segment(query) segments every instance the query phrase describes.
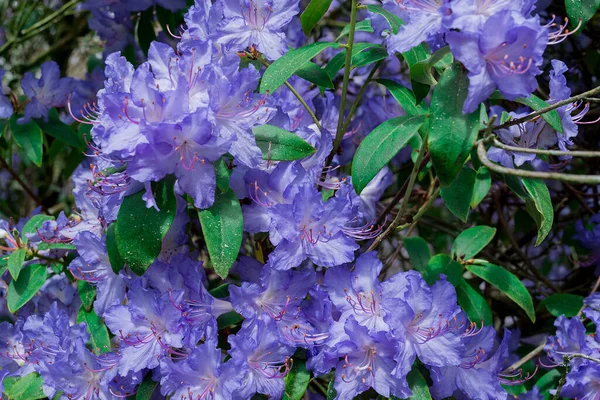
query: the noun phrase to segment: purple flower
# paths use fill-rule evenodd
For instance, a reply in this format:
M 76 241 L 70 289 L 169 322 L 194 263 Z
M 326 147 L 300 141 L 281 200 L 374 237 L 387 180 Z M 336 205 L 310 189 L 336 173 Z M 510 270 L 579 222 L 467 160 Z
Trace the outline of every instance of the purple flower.
M 539 67 L 542 62 L 542 56 L 547 44 L 548 39 L 546 29 L 534 18 L 525 19 L 519 12 L 503 11 L 490 17 L 478 32 L 448 32 L 445 36 L 455 58 L 462 62 L 469 71 L 469 93 L 463 108 L 463 113 L 470 113 L 477 109 L 480 103 L 488 98 L 497 87 L 508 100 L 513 100 L 519 97 L 526 97 L 537 88 L 537 82 L 535 76 L 541 73 Z
M 210 398 L 216 400 L 229 400 L 234 391 L 239 388 L 242 383 L 243 371 L 237 368 L 232 362 L 222 363 L 222 353 L 216 346 L 216 339 L 211 337 L 202 344 L 193 348 L 185 360 L 176 363 L 167 358 L 161 361 L 160 370 L 162 376 L 160 381 L 162 394 L 175 399 L 203 399 Z
M 298 0 L 220 0 L 224 7 L 224 19 L 217 27 L 216 43 L 227 47 L 229 51 L 241 51 L 253 45 L 269 59 L 274 60 L 278 58 L 288 50 L 283 29 L 299 11 Z
M 551 363 L 558 365 L 563 365 L 564 356 L 575 353 L 580 353 L 594 356 L 600 354 L 600 346 L 592 336 L 588 336 L 584 325 L 578 317 L 568 318 L 563 315 L 556 319 L 554 324 L 557 329 L 555 336 L 550 336 L 547 341 L 545 348 L 544 348 Z M 575 368 L 581 364 L 583 359 L 576 357 L 571 360 L 570 365 Z
M 397 353 L 402 351 L 402 343 L 391 338 L 384 332 L 369 333 L 366 327 L 359 325 L 354 318 L 350 317 L 344 324 L 344 330 L 349 339 L 339 343 L 332 352 L 342 359 L 337 362 L 334 386 L 337 394 L 336 399 L 350 399 L 370 388 L 374 389 L 377 393 L 385 397 L 394 396 L 400 398 L 407 398 L 412 394 L 405 379 L 407 371 L 398 370 L 395 358 Z
M 161 295 L 153 289 L 144 289 L 139 280 L 135 280 L 129 287 L 128 295 L 128 304 L 114 306 L 107 310 L 104 315 L 107 327 L 120 339 L 120 348 L 119 353 L 122 357 L 119 362 L 118 371 L 123 377 L 131 372 L 138 372 L 145 368 L 154 368 L 158 366 L 161 358 L 170 354 L 178 356 L 185 354 L 177 350 L 183 346 L 183 333 L 179 325 L 181 314 L 180 310 L 176 308 L 167 293 Z
M 72 84 L 73 80 L 70 78 L 60 78 L 60 70 L 58 64 L 53 61 L 47 61 L 41 65 L 41 77 L 36 80 L 31 72 L 26 72 L 21 82 L 22 88 L 25 94 L 31 101 L 25 106 L 24 117 L 18 119 L 19 124 L 24 124 L 28 122 L 33 118 L 42 118 L 48 122 L 48 112 L 51 107 L 62 107 L 66 105 L 69 94 L 72 89 Z
M 285 270 L 298 266 L 307 258 L 319 266 L 329 267 L 343 264 L 354 260 L 354 251 L 359 248 L 354 239 L 346 235 L 344 228 L 352 219 L 351 210 L 346 199 L 335 197 L 324 203 L 320 193 L 310 184 L 303 184 L 294 198 L 292 204 L 279 204 L 270 208 L 272 223 L 270 229 L 270 240 L 276 247 L 268 258 L 274 269 Z
M 504 338 L 498 346 L 494 344 L 496 333 L 492 327 L 482 327 L 481 331 L 476 331 L 472 335 L 466 334 L 463 340 L 465 350 L 462 361 L 458 366 L 436 367 L 430 368 L 433 385 L 430 390 L 435 398 L 442 398 L 449 397 L 458 392 L 467 398 L 479 398 L 503 400 L 507 398 L 506 392 L 502 389 L 498 376 L 508 352 L 507 348 L 510 332 L 506 329 Z
M 583 311 L 586 316 L 595 323 L 597 327 L 600 326 L 600 293 L 595 293 L 584 299 L 584 306 Z
M 200 109 L 194 113 L 187 116 L 178 124 L 162 123 L 148 128 L 147 135 L 149 143 L 141 145 L 137 151 L 136 157 L 128 163 L 127 171 L 130 176 L 142 182 L 151 181 L 157 181 L 172 173 L 177 177 L 177 187 L 181 193 L 188 193 L 194 200 L 195 206 L 199 208 L 208 208 L 213 204 L 216 186 L 215 172 L 212 163 L 216 161 L 229 150 L 230 141 L 216 135 L 211 124 L 206 119 L 207 113 L 206 109 Z
M 590 218 L 589 222 L 591 226 L 589 230 L 584 226 L 582 221 L 578 220 L 576 224 L 576 233 L 574 237 L 586 250 L 590 251 L 589 260 L 582 265 L 591 265 L 595 264 L 598 266 L 596 272 L 600 269 L 600 214 L 597 214 Z
M 408 18 L 407 24 L 402 26 L 398 34 L 388 36 L 388 50 L 391 55 L 397 52 L 402 53 L 407 51 L 423 42 L 431 39 L 440 33 L 442 33 L 447 30 L 443 25 L 443 17 L 450 12 L 448 6 L 449 0 L 384 0 L 384 4 L 389 4 L 388 9 L 395 5 L 397 6 L 391 9 L 396 13 Z
M 289 371 L 292 362 L 290 358 L 296 348 L 279 343 L 277 328 L 272 320 L 257 320 L 256 324 L 244 322 L 241 329 L 237 334 L 228 337 L 228 341 L 231 346 L 230 354 L 232 358 L 231 362 L 240 365 L 245 371 L 242 385 L 235 394 L 241 398 L 250 398 L 256 393 L 261 393 L 273 398 L 281 398 L 285 387 L 283 378 Z
M 0 119 L 8 119 L 13 113 L 13 108 L 9 98 L 4 95 L 2 87 L 2 78 L 5 72 L 1 67 L 0 70 Z
M 492 1 L 480 0 L 459 0 L 451 3 L 451 12 L 446 17 L 444 23 L 452 28 L 462 31 L 476 32 L 480 30 L 488 18 L 503 11 L 515 11 L 519 12 L 525 17 L 530 14 L 530 0 L 496 0 Z
M 560 393 L 561 397 L 585 400 L 598 398 L 600 395 L 600 365 L 594 361 L 585 360 L 578 366 L 571 370 L 567 376 L 567 380 Z
M 94 302 L 94 309 L 98 315 L 103 315 L 105 311 L 114 305 L 121 304 L 125 296 L 125 282 L 121 276 L 114 273 L 111 266 L 104 241 L 100 239 L 90 232 L 80 232 L 75 239 L 74 242 L 80 256 L 71 262 L 69 269 L 76 278 L 96 285 L 97 289 L 97 296 Z

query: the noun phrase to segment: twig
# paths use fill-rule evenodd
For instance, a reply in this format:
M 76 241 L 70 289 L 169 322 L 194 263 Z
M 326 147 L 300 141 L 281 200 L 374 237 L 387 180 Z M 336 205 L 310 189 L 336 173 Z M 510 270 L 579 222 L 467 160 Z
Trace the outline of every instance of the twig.
M 571 151 L 549 150 L 538 149 L 524 148 L 513 146 L 506 145 L 502 143 L 495 139 L 493 139 L 491 144 L 495 147 L 505 150 L 522 153 L 538 154 L 542 155 L 563 156 L 567 156 L 587 158 L 595 158 L 600 157 L 600 151 Z
M 546 346 L 547 339 L 544 339 L 542 343 L 537 347 L 525 356 L 505 369 L 502 373 L 510 373 L 518 369 L 523 365 L 534 358 L 540 353 L 543 351 L 545 344 Z
M 366 80 L 360 90 L 352 105 L 350 110 L 347 116 L 343 127 L 341 132 L 347 132 L 349 126 L 351 121 L 352 117 L 356 111 L 369 83 L 370 83 L 375 73 L 382 63 L 382 61 L 378 61 L 375 65 L 371 70 Z
M 19 184 L 28 195 L 35 201 L 37 205 L 40 205 L 45 213 L 49 213 L 47 209 L 43 203 L 42 199 L 32 191 L 32 190 L 6 162 L 3 158 L 0 157 L 0 165 L 9 172 L 9 173 Z

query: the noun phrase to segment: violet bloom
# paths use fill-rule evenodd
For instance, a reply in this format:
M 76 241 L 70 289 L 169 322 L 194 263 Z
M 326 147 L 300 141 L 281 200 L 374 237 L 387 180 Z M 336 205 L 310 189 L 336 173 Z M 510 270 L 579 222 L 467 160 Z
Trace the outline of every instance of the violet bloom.
M 130 176 L 142 182 L 151 181 L 159 181 L 167 175 L 173 173 L 177 178 L 177 187 L 180 193 L 188 193 L 194 200 L 194 205 L 198 208 L 208 208 L 213 204 L 216 186 L 215 172 L 212 163 L 216 161 L 229 150 L 230 141 L 217 136 L 212 126 L 206 119 L 207 114 L 206 109 L 200 109 L 194 113 L 187 116 L 178 124 L 162 123 L 148 128 L 147 136 L 149 143 L 140 146 L 137 150 L 137 155 L 128 164 L 127 171 Z
M 409 398 L 412 393 L 408 386 L 406 379 L 406 371 L 398 370 L 394 355 L 402 351 L 402 343 L 391 338 L 385 332 L 369 333 L 366 327 L 359 325 L 354 318 L 350 317 L 344 324 L 344 330 L 349 339 L 339 343 L 333 352 L 341 359 L 337 362 L 334 386 L 336 393 L 336 399 L 350 399 L 372 387 L 379 394 L 386 398 L 393 396 L 400 398 Z
M 447 398 L 459 393 L 466 398 L 474 398 L 503 400 L 507 398 L 506 392 L 500 385 L 501 381 L 498 377 L 499 372 L 503 369 L 503 363 L 508 353 L 508 341 L 511 333 L 507 330 L 501 344 L 495 346 L 496 333 L 492 327 L 482 327 L 480 331 L 467 332 L 464 336 L 465 352 L 461 362 L 458 366 L 436 367 L 430 368 L 433 385 L 430 390 L 435 398 Z
M 67 103 L 68 96 L 72 88 L 73 79 L 69 78 L 60 78 L 60 70 L 58 64 L 53 61 L 47 61 L 41 65 L 41 77 L 37 80 L 30 71 L 25 74 L 21 82 L 22 88 L 25 94 L 31 101 L 25 106 L 24 113 L 24 117 L 18 119 L 19 124 L 24 124 L 35 118 L 41 118 L 48 122 L 48 112 L 51 107 L 64 107 Z
M 587 318 L 593 321 L 596 326 L 600 326 L 600 293 L 595 293 L 584 299 L 584 306 L 583 311 Z
M 566 382 L 561 391 L 560 395 L 564 398 L 581 399 L 581 400 L 596 399 L 600 396 L 600 365 L 596 362 L 584 360 L 581 365 L 571 370 L 567 376 Z
M 418 272 L 414 271 L 399 273 L 391 277 L 382 283 L 385 297 L 391 297 L 386 300 L 386 305 L 392 312 L 386 314 L 384 319 L 392 330 L 393 337 L 397 337 L 405 343 L 404 351 L 398 354 L 399 369 L 409 371 L 417 356 L 425 365 L 441 367 L 452 365 L 459 365 L 462 361 L 464 346 L 461 342 L 460 326 L 456 318 L 461 311 L 457 304 L 455 288 L 444 279 L 437 281 L 433 286 L 429 287 Z
M 119 352 L 122 357 L 119 362 L 118 371 L 120 375 L 124 376 L 131 372 L 138 372 L 145 368 L 154 368 L 158 366 L 161 358 L 168 355 L 185 356 L 181 351 L 175 350 L 183 346 L 183 332 L 179 325 L 181 313 L 174 305 L 167 294 L 160 295 L 155 290 L 142 288 L 140 280 L 135 280 L 129 287 L 128 296 L 129 304 L 114 306 L 107 310 L 104 315 L 107 327 L 120 339 L 121 346 Z
M 299 11 L 298 0 L 220 0 L 224 7 L 224 20 L 219 23 L 217 30 L 216 43 L 225 46 L 232 51 L 241 51 L 253 45 L 270 60 L 274 60 L 286 53 L 287 49 L 286 37 L 283 31 L 285 27 Z
M 478 108 L 480 103 L 487 99 L 497 87 L 508 100 L 513 100 L 519 97 L 528 97 L 537 87 L 537 81 L 535 76 L 541 73 L 540 67 L 548 39 L 546 28 L 540 25 L 536 18 L 525 19 L 519 12 L 504 11 L 489 17 L 479 32 L 448 32 L 445 36 L 455 58 L 463 63 L 469 72 L 469 92 L 463 108 L 463 113 L 469 113 L 474 111 Z
M 293 270 L 278 271 L 269 264 L 265 264 L 261 272 L 260 283 L 243 282 L 241 288 L 233 285 L 229 287 L 232 303 L 236 311 L 246 318 L 250 319 L 257 318 L 270 318 L 280 322 L 288 312 L 293 313 L 297 312 L 297 308 L 315 282 L 315 271 L 311 268 L 301 268 Z
M 94 309 L 99 316 L 103 315 L 106 310 L 114 305 L 121 304 L 125 296 L 125 282 L 121 276 L 114 273 L 111 266 L 106 248 L 105 242 L 89 232 L 82 232 L 76 236 L 74 243 L 80 256 L 71 262 L 69 269 L 73 275 L 78 279 L 94 284 L 97 289 L 97 296 L 94 302 Z
M 224 400 L 232 399 L 232 393 L 240 387 L 243 376 L 242 371 L 231 362 L 223 363 L 221 350 L 217 348 L 216 338 L 211 337 L 200 345 L 192 349 L 188 357 L 184 360 L 176 363 L 168 359 L 162 360 L 160 368 L 161 376 L 161 393 L 174 399 L 201 399 Z
M 346 234 L 353 234 L 353 230 L 349 231 L 345 230 L 345 226 L 352 220 L 351 210 L 346 199 L 335 197 L 324 203 L 321 194 L 310 184 L 305 184 L 300 187 L 298 194 L 294 198 L 292 204 L 279 204 L 270 208 L 270 213 L 273 221 L 270 228 L 270 240 L 277 248 L 269 255 L 269 260 L 274 269 L 285 270 L 299 266 L 307 257 L 318 266 L 330 267 L 350 262 L 354 259 L 354 253 L 359 247 L 355 240 Z
M 451 3 L 451 12 L 446 17 L 444 22 L 447 26 L 462 31 L 476 32 L 480 30 L 488 18 L 503 11 L 515 11 L 519 12 L 524 16 L 529 16 L 531 9 L 531 0 L 456 0 Z
M 2 78 L 5 72 L 1 67 L 0 70 L 0 119 L 8 119 L 13 113 L 13 108 L 9 98 L 4 95 L 2 87 Z
M 245 371 L 241 387 L 234 395 L 243 398 L 250 398 L 256 393 L 264 394 L 272 398 L 281 398 L 285 387 L 284 378 L 290 370 L 292 363 L 291 356 L 296 348 L 279 343 L 275 322 L 268 320 L 260 320 L 255 323 L 244 322 L 239 332 L 235 335 L 230 335 L 227 340 L 231 346 L 230 354 L 232 358 L 231 362 L 241 366 Z
M 395 13 L 408 18 L 406 25 L 402 26 L 397 34 L 388 36 L 388 50 L 391 55 L 397 52 L 402 53 L 407 51 L 423 42 L 433 38 L 434 36 L 447 30 L 443 25 L 443 17 L 450 12 L 448 6 L 449 0 L 384 0 L 384 4 L 389 5 L 385 8 L 391 8 Z
M 582 265 L 587 266 L 597 264 L 596 273 L 597 275 L 600 271 L 600 214 L 597 214 L 590 218 L 589 222 L 591 226 L 591 229 L 586 229 L 581 220 L 577 221 L 576 226 L 576 234 L 574 237 L 586 250 L 590 251 L 588 258 Z

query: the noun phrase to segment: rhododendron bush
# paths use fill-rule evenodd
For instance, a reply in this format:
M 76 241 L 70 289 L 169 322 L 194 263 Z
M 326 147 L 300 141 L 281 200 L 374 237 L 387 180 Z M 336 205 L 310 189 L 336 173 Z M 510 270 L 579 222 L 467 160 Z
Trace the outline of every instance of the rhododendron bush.
M 600 119 L 600 19 L 596 14 L 600 0 L 55 0 L 21 1 L 0 0 L 0 391 L 5 399 L 448 399 L 599 399 L 600 391 L 600 175 L 598 123 Z

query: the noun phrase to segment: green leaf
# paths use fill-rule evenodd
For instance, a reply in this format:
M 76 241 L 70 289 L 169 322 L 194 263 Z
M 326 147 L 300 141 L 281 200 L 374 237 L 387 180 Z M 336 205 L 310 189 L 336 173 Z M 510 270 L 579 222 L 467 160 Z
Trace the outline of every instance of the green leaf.
M 389 90 L 391 94 L 408 116 L 413 116 L 427 114 L 428 110 L 422 106 L 416 104 L 416 100 L 414 94 L 407 88 L 394 81 L 386 79 L 378 79 L 377 82 L 385 86 Z
M 106 246 L 109 260 L 112 269 L 115 274 L 118 274 L 123 268 L 125 263 L 118 250 L 115 234 L 116 226 L 117 222 L 115 221 L 108 226 L 106 237 Z
M 54 220 L 54 217 L 42 214 L 38 214 L 31 217 L 24 226 L 21 232 L 23 242 L 27 244 L 28 240 L 26 234 L 32 234 L 37 233 L 37 230 L 41 228 L 44 222 L 51 220 Z
M 544 394 L 544 398 L 552 398 L 552 395 L 550 395 L 549 390 L 556 389 L 557 386 L 562 373 L 556 368 L 550 370 L 539 378 L 535 385 L 540 389 L 540 393 Z M 548 397 L 545 396 L 548 395 Z
M 225 313 L 217 317 L 217 322 L 218 330 L 221 330 L 227 327 L 235 325 L 239 323 L 245 319 L 239 314 L 234 311 L 230 311 L 230 312 Z
M 576 295 L 564 293 L 558 293 L 550 296 L 543 300 L 542 303 L 551 314 L 556 317 L 563 315 L 569 318 L 576 316 L 583 306 L 583 297 Z
M 229 287 L 232 283 L 225 283 L 209 291 L 210 295 L 216 298 L 225 298 L 230 296 L 229 291 Z
M 76 283 L 78 283 L 78 290 L 79 294 L 84 310 L 88 312 L 92 310 L 94 301 L 96 297 L 96 287 L 92 285 L 85 281 L 80 280 Z
M 77 249 L 75 245 L 67 243 L 47 243 L 43 242 L 38 245 L 37 249 L 38 251 L 47 250 L 62 250 L 73 251 Z
M 389 56 L 386 48 L 380 45 L 376 45 L 369 48 L 364 51 L 352 56 L 352 66 L 356 68 L 362 67 L 385 59 Z
M 157 39 L 154 28 L 154 11 L 153 6 L 144 11 L 140 13 L 140 17 L 137 22 L 135 32 L 136 39 L 139 44 L 142 51 L 144 55 L 147 55 L 151 43 Z
M 441 196 L 447 208 L 458 218 L 465 222 L 467 221 L 470 208 L 470 204 L 475 184 L 476 176 L 476 172 L 471 168 L 464 166 L 461 170 L 456 178 L 446 187 L 442 187 L 440 191 Z
M 431 103 L 431 124 L 428 141 L 432 162 L 442 186 L 450 185 L 463 166 L 469 155 L 479 131 L 479 111 L 463 116 L 462 108 L 467 95 L 469 82 L 466 75 L 458 64 L 453 64 L 450 68 L 446 69 L 434 91 Z
M 29 301 L 41 288 L 46 281 L 47 273 L 45 265 L 35 264 L 26 266 L 22 269 L 18 279 L 10 282 L 7 295 L 7 305 L 10 312 L 14 313 Z
M 59 119 L 59 114 L 55 108 L 51 108 L 49 112 L 49 118 L 47 123 L 42 119 L 36 119 L 36 122 L 43 132 L 68 145 L 79 150 L 84 150 L 86 146 L 83 136 L 77 133 L 71 126 L 64 123 Z
M 110 337 L 106 326 L 101 318 L 91 309 L 88 313 L 83 306 L 79 310 L 76 320 L 77 323 L 85 322 L 87 330 L 90 334 L 90 344 L 92 349 L 95 354 L 103 354 L 109 352 L 111 349 Z
M 214 205 L 208 209 L 202 210 L 198 212 L 204 236 L 207 246 L 210 258 L 216 273 L 224 279 L 228 274 L 229 270 L 235 261 L 239 252 L 242 243 L 243 223 L 243 219 L 241 207 L 236 195 L 233 191 L 228 190 L 223 193 L 216 194 Z
M 213 165 L 215 170 L 216 180 L 217 187 L 222 191 L 226 191 L 229 187 L 230 178 L 232 171 L 229 169 L 228 164 L 224 157 L 219 159 Z
M 285 390 L 283 396 L 283 400 L 301 400 L 307 389 L 312 374 L 306 369 L 305 361 L 301 360 L 294 360 L 292 368 L 284 379 L 285 385 Z
M 528 178 L 524 178 L 522 181 L 526 190 L 530 196 L 530 200 L 526 200 L 526 209 L 534 219 L 538 227 L 538 236 L 535 245 L 537 246 L 541 244 L 550 232 L 553 223 L 554 215 L 551 199 L 547 186 L 542 180 L 537 180 Z
M 173 179 L 167 178 L 153 186 L 153 192 L 159 212 L 153 207 L 147 208 L 145 200 L 141 197 L 145 194 L 143 190 L 132 195 L 125 197 L 120 208 L 115 229 L 115 238 L 119 254 L 134 273 L 141 276 L 160 253 L 163 239 L 172 224 L 176 210 L 176 200 L 173 190 Z
M 266 70 L 262 78 L 260 86 L 260 93 L 264 94 L 268 92 L 273 92 L 286 82 L 297 70 L 301 68 L 314 57 L 327 48 L 339 48 L 339 43 L 321 42 L 316 42 L 297 49 L 291 50 L 271 64 Z
M 17 280 L 25 259 L 27 251 L 25 248 L 20 248 L 15 251 L 9 256 L 8 261 L 8 269 L 13 279 Z
M 485 226 L 475 226 L 463 231 L 455 240 L 452 247 L 452 257 L 458 260 L 470 260 L 491 242 L 496 232 L 496 228 Z
M 400 150 L 406 146 L 412 137 L 423 124 L 426 118 L 425 116 L 404 116 L 390 119 L 382 123 L 369 133 L 361 143 L 356 151 L 352 164 L 352 179 L 356 192 L 360 193 L 375 176 Z
M 257 146 L 261 149 L 264 160 L 279 161 L 291 161 L 301 159 L 309 156 L 315 153 L 317 150 L 301 138 L 293 133 L 272 125 L 265 124 L 251 128 L 255 137 Z
M 378 14 L 384 17 L 387 21 L 393 34 L 398 34 L 400 27 L 405 23 L 399 17 L 386 10 L 382 7 L 378 5 L 366 5 L 367 11 Z
M 296 71 L 296 75 L 297 75 L 303 79 L 323 88 L 328 88 L 333 89 L 334 85 L 331 78 L 326 71 L 317 65 L 311 62 L 308 62 L 301 68 Z
M 326 400 L 333 400 L 337 397 L 337 393 L 334 386 L 334 378 L 332 378 L 329 383 L 328 385 L 327 392 Z
M 33 372 L 22 377 L 17 377 L 9 376 L 4 379 L 4 394 L 11 400 L 34 400 L 47 398 L 42 389 L 43 385 L 43 378 L 37 373 Z
M 341 68 L 345 66 L 345 61 L 346 49 L 337 54 L 332 58 L 324 69 L 332 80 L 333 80 Z M 367 49 L 378 45 L 371 43 L 359 42 L 354 44 L 352 51 L 352 61 L 359 54 Z
M 519 279 L 511 273 L 505 269 L 487 262 L 480 264 L 474 264 L 466 265 L 467 270 L 481 278 L 497 288 L 504 293 L 524 310 L 528 317 L 535 323 L 536 317 L 532 299 L 527 289 Z
M 433 76 L 431 70 L 438 63 L 444 61 L 446 56 L 451 55 L 449 46 L 446 46 L 436 51 L 431 57 L 416 63 L 410 67 L 410 75 L 411 81 L 419 82 L 428 85 L 437 85 L 437 80 Z M 451 60 L 448 65 L 452 63 Z
M 428 45 L 422 42 L 420 45 L 414 47 L 406 52 L 402 53 L 402 56 L 406 62 L 410 70 L 415 65 L 419 62 L 425 60 L 430 56 L 431 52 Z M 418 105 L 428 94 L 431 86 L 412 80 L 411 81 L 411 86 Z
M 148 373 L 139 387 L 137 391 L 135 396 L 135 400 L 150 400 L 159 383 L 152 380 L 152 373 Z
M 492 325 L 493 319 L 492 312 L 489 305 L 480 293 L 465 281 L 464 279 L 460 279 L 457 285 L 455 285 L 458 303 L 466 313 L 470 321 L 475 323 L 479 323 L 483 322 L 484 325 L 488 326 Z
M 475 209 L 487 195 L 491 187 L 491 176 L 488 169 L 482 165 L 477 171 L 475 184 L 474 186 L 473 193 L 470 204 L 471 208 Z
M 332 1 L 333 0 L 311 0 L 307 7 L 305 9 L 300 16 L 300 20 L 303 32 L 307 37 L 312 30 L 325 14 L 327 11 Z
M 408 384 L 413 393 L 410 399 L 413 400 L 431 400 L 432 398 L 428 387 L 427 382 L 416 366 L 413 367 L 406 377 Z
M 407 237 L 403 238 L 403 243 L 405 248 L 408 253 L 411 264 L 414 269 L 420 272 L 424 272 L 431 258 L 431 255 L 429 247 L 426 241 L 420 237 L 416 236 L 414 237 Z
M 34 120 L 22 125 L 17 122 L 17 116 L 13 115 L 10 120 L 10 126 L 13 137 L 15 141 L 23 150 L 28 159 L 32 161 L 36 166 L 41 167 L 43 155 L 43 136 L 42 131 Z
M 581 20 L 581 27 L 578 29 L 580 32 L 587 23 L 595 14 L 600 6 L 600 0 L 565 0 L 565 5 L 567 13 L 569 20 L 569 26 L 573 29 L 578 26 L 579 20 Z
M 463 268 L 461 265 L 445 254 L 438 254 L 431 258 L 423 275 L 426 282 L 431 285 L 437 281 L 442 273 L 446 275 L 448 281 L 455 285 L 462 278 Z
M 373 33 L 374 31 L 371 25 L 371 21 L 369 19 L 365 19 L 365 20 L 360 21 L 355 24 L 355 30 L 356 32 L 360 31 L 364 32 Z M 342 37 L 349 35 L 350 31 L 350 24 L 347 24 L 343 29 L 339 36 L 335 39 L 337 43 Z
M 542 113 L 542 117 L 552 128 L 561 133 L 564 132 L 561 119 L 556 109 L 543 114 Z M 547 102 L 532 94 L 527 98 L 517 98 L 516 101 L 520 103 L 528 106 L 536 111 L 549 106 Z

